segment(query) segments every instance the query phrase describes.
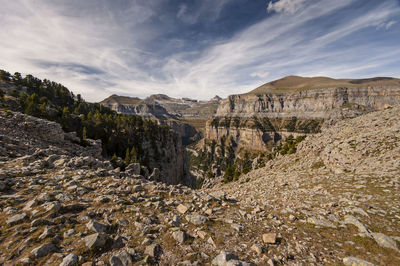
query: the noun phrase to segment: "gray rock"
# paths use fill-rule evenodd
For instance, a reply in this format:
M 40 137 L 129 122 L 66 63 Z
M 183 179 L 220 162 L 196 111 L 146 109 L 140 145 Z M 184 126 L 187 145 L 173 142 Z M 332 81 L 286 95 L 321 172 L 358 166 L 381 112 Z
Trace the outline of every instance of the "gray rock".
M 112 256 L 110 259 L 110 265 L 115 266 L 129 266 L 133 265 L 133 261 L 134 262 L 131 255 L 126 251 L 123 251 L 116 256 Z
M 94 248 L 103 248 L 106 244 L 109 239 L 109 236 L 103 233 L 96 233 L 91 235 L 90 235 L 85 238 L 85 244 L 89 249 Z
M 54 235 L 53 233 L 53 229 L 51 227 L 47 226 L 44 229 L 43 233 L 39 236 L 39 239 L 44 239 L 48 237 L 50 237 Z
M 74 229 L 71 229 L 67 230 L 65 233 L 64 231 L 63 237 L 66 238 L 70 236 L 75 233 L 75 230 Z
M 0 191 L 5 191 L 7 188 L 7 186 L 5 182 L 1 181 L 0 182 Z
M 182 243 L 185 241 L 186 237 L 186 236 L 185 232 L 178 230 L 180 231 L 176 231 L 172 233 L 172 236 L 177 242 Z
M 171 220 L 170 224 L 175 227 L 179 227 L 181 223 L 181 218 L 179 216 L 175 215 L 172 217 L 172 222 Z
M 37 206 L 39 203 L 39 201 L 35 199 L 31 199 L 33 200 L 28 201 L 24 207 L 23 209 L 24 211 L 28 211 L 32 209 L 32 208 Z
M 231 224 L 231 227 L 238 232 L 241 232 L 243 230 L 243 226 L 238 224 Z
M 325 219 L 321 218 L 319 218 L 311 217 L 307 219 L 307 222 L 318 226 L 328 227 L 332 228 L 336 228 L 336 226 L 332 224 L 332 223 Z
M 156 257 L 160 255 L 162 251 L 161 246 L 158 244 L 152 244 L 148 246 L 147 246 L 144 253 L 152 257 Z
M 212 265 L 223 266 L 225 266 L 226 265 L 228 261 L 233 260 L 238 260 L 238 256 L 234 254 L 223 250 L 224 251 L 221 251 L 219 255 L 212 260 Z
M 27 214 L 25 213 L 20 213 L 22 214 L 18 214 L 11 217 L 7 219 L 6 224 L 9 225 L 14 225 L 20 223 L 26 219 L 27 218 Z
M 354 257 L 345 257 L 347 258 L 343 258 L 343 262 L 345 265 L 352 266 L 375 266 L 375 264 L 371 263 L 361 259 Z
M 31 222 L 31 227 L 36 227 L 42 225 L 50 225 L 51 223 L 50 221 L 43 219 L 39 218 L 34 220 Z
M 32 250 L 31 253 L 35 258 L 38 258 L 46 256 L 51 253 L 55 252 L 57 249 L 55 245 L 51 242 L 48 242 Z
M 369 236 L 370 236 L 370 232 L 371 233 L 369 229 L 355 218 L 355 217 L 350 215 L 346 215 L 344 221 L 345 224 L 351 224 L 357 227 L 359 231 L 360 232 Z
M 123 266 L 123 264 L 121 260 L 116 256 L 112 256 L 109 260 L 110 265 L 113 266 Z
M 129 171 L 129 173 L 132 173 L 134 175 L 140 175 L 140 164 L 138 163 L 131 163 L 133 164 L 129 164 L 125 169 L 125 171 Z
M 71 253 L 69 254 L 68 255 L 64 257 L 62 263 L 58 266 L 72 266 L 78 263 L 79 259 L 77 255 Z
M 201 225 L 205 223 L 209 220 L 207 217 L 197 214 L 193 214 L 191 215 L 186 215 L 186 220 L 195 225 Z
M 86 225 L 86 226 L 88 229 L 97 233 L 102 233 L 107 231 L 108 227 L 106 224 L 98 222 L 91 220 Z
M 61 209 L 61 205 L 58 201 L 54 201 L 52 202 L 47 202 L 42 205 L 42 206 L 46 211 L 47 212 L 54 211 L 56 212 Z
M 396 241 L 390 237 L 384 234 L 380 233 L 372 233 L 372 236 L 379 246 L 396 250 L 397 251 L 399 251 L 399 249 Z

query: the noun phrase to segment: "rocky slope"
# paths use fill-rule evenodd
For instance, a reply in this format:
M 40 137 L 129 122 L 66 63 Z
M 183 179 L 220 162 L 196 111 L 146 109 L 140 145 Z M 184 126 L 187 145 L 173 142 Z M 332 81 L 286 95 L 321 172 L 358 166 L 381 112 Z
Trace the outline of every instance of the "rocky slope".
M 139 174 L 138 164 L 129 166 L 125 172 L 112 170 L 110 163 L 96 157 L 96 148 L 90 153 L 65 138 L 54 123 L 44 123 L 46 127 L 32 127 L 35 123 L 29 118 L 13 113 L 0 112 L 2 120 L 0 124 L 1 145 L 0 170 L 0 265 L 106 265 L 238 265 L 355 265 L 399 265 L 400 200 L 398 196 L 400 187 L 400 107 L 389 109 L 342 121 L 318 134 L 309 137 L 299 145 L 297 153 L 272 160 L 264 168 L 251 172 L 237 181 L 205 190 L 192 190 L 181 185 L 174 186 L 155 182 Z M 46 135 L 50 129 L 57 134 Z
M 232 136 L 237 144 L 248 149 L 264 150 L 268 148 L 268 142 L 275 142 L 292 134 L 305 134 L 319 132 L 322 125 L 325 121 L 335 121 L 345 118 L 354 117 L 372 110 L 381 110 L 389 106 L 393 106 L 400 103 L 400 80 L 391 78 L 379 78 L 352 80 L 348 79 L 334 79 L 322 77 L 308 78 L 291 76 L 265 84 L 246 94 L 229 96 L 221 102 L 214 118 L 207 122 L 205 139 L 217 140 L 224 136 Z

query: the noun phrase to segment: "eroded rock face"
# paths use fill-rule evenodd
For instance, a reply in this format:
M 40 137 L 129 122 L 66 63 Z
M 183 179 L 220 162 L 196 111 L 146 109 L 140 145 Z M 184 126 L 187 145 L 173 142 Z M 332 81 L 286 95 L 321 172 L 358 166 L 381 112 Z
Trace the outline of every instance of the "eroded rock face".
M 209 140 L 218 140 L 224 136 L 232 136 L 236 143 L 241 147 L 253 150 L 265 150 L 270 142 L 274 143 L 291 135 L 303 135 L 320 132 L 322 125 L 326 122 L 331 125 L 344 118 L 352 118 L 373 110 L 381 110 L 400 103 L 400 85 L 398 86 L 366 86 L 344 87 L 328 87 L 316 89 L 295 89 L 262 91 L 240 95 L 232 95 L 221 101 L 215 116 L 207 122 L 205 137 Z

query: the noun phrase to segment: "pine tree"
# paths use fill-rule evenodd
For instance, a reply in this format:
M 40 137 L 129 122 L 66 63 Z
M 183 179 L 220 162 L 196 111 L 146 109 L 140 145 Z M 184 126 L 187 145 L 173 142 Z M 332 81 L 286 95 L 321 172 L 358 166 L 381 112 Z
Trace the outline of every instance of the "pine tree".
M 82 136 L 82 140 L 86 140 L 87 138 L 87 132 L 86 127 L 83 127 Z
M 129 146 L 126 150 L 125 163 L 127 165 L 129 165 L 130 161 L 130 155 Z
M 136 163 L 137 161 L 137 153 L 135 147 L 133 146 L 130 153 L 130 163 Z

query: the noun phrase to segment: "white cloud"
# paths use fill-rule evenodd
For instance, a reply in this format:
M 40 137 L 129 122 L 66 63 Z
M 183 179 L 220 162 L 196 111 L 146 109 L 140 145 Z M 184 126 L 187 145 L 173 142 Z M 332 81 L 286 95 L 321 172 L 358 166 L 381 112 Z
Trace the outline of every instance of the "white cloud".
M 311 1 L 305 6 L 298 8 L 281 9 L 281 16 L 269 15 L 263 20 L 247 28 L 225 41 L 216 41 L 205 50 L 185 51 L 160 56 L 138 48 L 142 44 L 152 44 L 162 29 L 141 26 L 154 15 L 153 6 L 147 6 L 146 1 L 134 1 L 130 8 L 110 14 L 106 7 L 98 6 L 96 12 L 74 15 L 78 10 L 65 15 L 66 7 L 61 8 L 49 1 L 38 1 L 34 4 L 30 1 L 2 1 L 0 12 L 0 23 L 7 37 L 0 38 L 0 68 L 30 74 L 60 82 L 91 101 L 99 101 L 113 93 L 144 97 L 156 93 L 163 93 L 176 97 L 188 97 L 202 99 L 208 99 L 217 94 L 224 97 L 229 94 L 246 92 L 269 80 L 292 74 L 310 76 L 323 75 L 338 77 L 377 76 L 400 75 L 395 67 L 385 71 L 387 65 L 397 63 L 400 53 L 397 44 L 377 45 L 373 35 L 368 35 L 361 39 L 356 33 L 383 25 L 382 29 L 391 27 L 392 31 L 381 31 L 389 34 L 396 29 L 394 17 L 400 15 L 400 8 L 396 0 L 387 0 L 367 12 L 353 12 L 347 16 L 342 15 L 321 28 L 315 21 L 326 22 L 329 15 L 346 7 L 359 0 L 321 0 Z M 219 14 L 227 0 L 219 0 L 216 6 L 220 8 L 214 15 Z M 138 13 L 134 10 L 140 10 L 141 18 L 130 16 Z M 64 0 L 67 6 L 71 0 Z M 282 0 L 273 5 L 286 2 Z
M 250 74 L 251 77 L 255 77 L 259 78 L 264 79 L 268 76 L 269 76 L 270 73 L 268 72 L 254 72 Z
M 269 3 L 267 8 L 268 12 L 270 12 L 274 11 L 278 13 L 284 12 L 285 13 L 293 14 L 300 10 L 302 8 L 303 8 L 307 0 L 279 0 L 275 2 L 272 1 Z
M 391 28 L 391 27 L 397 23 L 397 21 L 393 20 L 392 20 L 388 22 L 387 21 L 381 22 L 377 24 L 377 29 L 381 29 L 383 28 L 387 30 Z

